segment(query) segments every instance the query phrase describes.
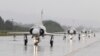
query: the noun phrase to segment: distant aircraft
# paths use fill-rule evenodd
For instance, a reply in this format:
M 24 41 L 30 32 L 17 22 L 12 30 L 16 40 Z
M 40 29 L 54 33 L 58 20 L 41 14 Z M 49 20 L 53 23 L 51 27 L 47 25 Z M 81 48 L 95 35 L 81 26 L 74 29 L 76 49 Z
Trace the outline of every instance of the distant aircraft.
M 95 37 L 95 34 L 92 30 L 89 30 L 87 31 L 88 37 Z
M 81 35 L 83 36 L 87 36 L 88 31 L 84 29 L 81 31 Z
M 71 35 L 75 35 L 77 33 L 75 29 L 73 28 L 72 28 L 68 30 L 68 34 Z
M 76 31 L 76 29 L 72 27 L 65 32 L 54 32 L 57 34 L 64 34 L 64 39 L 66 38 L 65 34 L 66 35 L 70 36 L 71 41 L 74 35 L 75 37 L 76 34 L 80 34 Z
M 38 45 L 38 44 L 40 41 L 40 36 L 44 37 L 45 36 L 47 35 L 52 36 L 59 36 L 59 34 L 70 34 L 71 35 L 76 34 L 76 31 L 74 30 L 68 30 L 68 32 L 60 32 L 56 33 L 58 32 L 52 33 L 48 33 L 46 32 L 46 28 L 43 24 L 42 21 L 43 13 L 43 9 L 41 12 L 41 20 L 40 24 L 37 24 L 30 28 L 29 32 L 8 32 L 8 34 L 15 35 L 25 35 L 27 37 L 26 35 L 32 35 L 32 38 L 36 39 L 35 40 L 34 44 L 37 45 Z
M 91 30 L 87 30 L 85 29 L 81 31 L 81 35 L 84 36 L 92 37 L 91 36 L 93 35 L 95 38 L 95 33 Z

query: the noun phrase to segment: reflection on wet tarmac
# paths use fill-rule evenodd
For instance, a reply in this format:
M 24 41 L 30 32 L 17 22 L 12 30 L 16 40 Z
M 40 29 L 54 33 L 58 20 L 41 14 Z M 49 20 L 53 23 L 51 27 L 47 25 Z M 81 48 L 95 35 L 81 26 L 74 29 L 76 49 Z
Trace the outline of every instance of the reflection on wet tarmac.
M 27 46 L 24 46 L 24 50 L 27 51 Z
M 73 50 L 73 40 L 70 40 L 70 47 L 69 48 L 71 53 Z
M 38 46 L 34 46 L 34 56 L 38 56 Z

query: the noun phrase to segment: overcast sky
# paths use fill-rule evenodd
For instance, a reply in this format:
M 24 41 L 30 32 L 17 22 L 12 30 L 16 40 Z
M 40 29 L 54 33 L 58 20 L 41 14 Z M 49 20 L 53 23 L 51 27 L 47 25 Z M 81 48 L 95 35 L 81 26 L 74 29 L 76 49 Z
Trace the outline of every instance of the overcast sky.
M 100 0 L 0 0 L 0 16 L 2 16 L 5 20 L 9 19 L 13 19 L 15 21 L 23 23 L 30 23 L 39 22 L 39 21 L 41 17 L 41 11 L 43 8 L 44 13 L 43 20 L 47 20 L 50 19 L 58 22 L 64 25 L 79 25 L 94 26 L 100 26 Z

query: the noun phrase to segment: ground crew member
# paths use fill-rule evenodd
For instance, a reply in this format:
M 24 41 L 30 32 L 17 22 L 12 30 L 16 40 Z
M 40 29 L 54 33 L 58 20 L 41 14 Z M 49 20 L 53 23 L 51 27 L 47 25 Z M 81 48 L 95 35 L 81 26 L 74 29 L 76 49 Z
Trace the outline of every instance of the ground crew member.
M 24 40 L 24 45 L 27 46 L 28 41 L 27 36 L 28 35 L 25 35 Z
M 79 33 L 78 39 L 80 40 L 80 35 Z
M 53 36 L 52 34 L 50 41 L 50 46 L 53 47 Z

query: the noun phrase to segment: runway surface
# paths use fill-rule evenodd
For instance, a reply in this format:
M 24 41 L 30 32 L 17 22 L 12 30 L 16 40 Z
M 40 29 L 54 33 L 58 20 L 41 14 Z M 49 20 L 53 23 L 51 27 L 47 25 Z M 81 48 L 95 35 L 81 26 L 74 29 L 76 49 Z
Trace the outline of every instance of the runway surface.
M 99 51 L 100 53 L 100 36 L 99 38 L 100 34 L 99 36 L 100 33 L 96 33 L 96 37 L 93 37 L 93 36 L 89 38 L 90 37 L 81 37 L 80 41 L 78 38 L 78 36 L 74 36 L 73 40 L 70 40 L 68 35 L 67 37 L 64 41 L 63 38 L 63 36 L 54 36 L 54 44 L 52 48 L 50 46 L 50 36 L 46 36 L 43 38 L 41 38 L 41 43 L 40 41 L 39 46 L 34 46 L 33 44 L 33 40 L 30 35 L 29 37 L 28 35 L 28 45 L 26 46 L 24 46 L 24 36 L 16 36 L 16 39 L 14 40 L 13 36 L 0 36 L 0 56 L 100 56 Z

